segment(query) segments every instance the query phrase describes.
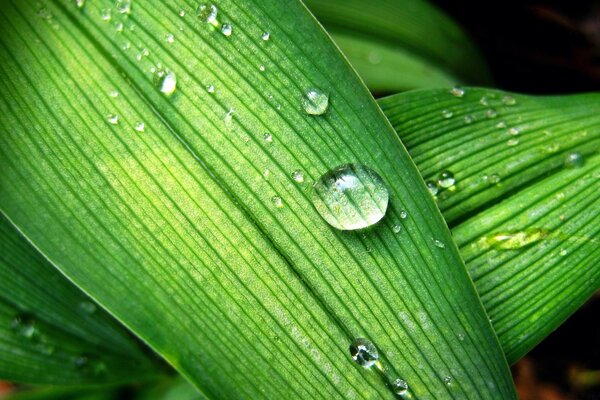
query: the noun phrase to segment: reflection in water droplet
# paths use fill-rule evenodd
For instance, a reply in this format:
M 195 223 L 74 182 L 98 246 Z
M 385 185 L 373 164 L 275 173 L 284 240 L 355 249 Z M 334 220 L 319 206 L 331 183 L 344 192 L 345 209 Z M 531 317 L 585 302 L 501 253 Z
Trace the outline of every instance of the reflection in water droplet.
M 259 67 L 259 71 L 263 72 L 265 71 L 265 67 L 264 65 L 260 65 Z
M 438 194 L 439 190 L 438 186 L 432 181 L 428 181 L 425 183 L 427 188 L 432 195 L 435 196 Z
M 487 182 L 491 184 L 495 184 L 499 183 L 501 179 L 499 175 L 495 173 L 492 174 L 488 176 L 486 175 L 485 174 L 484 178 Z
M 281 197 L 277 196 L 273 196 L 271 200 L 276 208 L 282 208 L 283 206 L 283 201 Z
M 154 83 L 157 88 L 163 93 L 168 96 L 170 96 L 175 92 L 176 88 L 177 81 L 176 76 L 174 72 L 167 69 L 161 68 L 157 68 L 154 74 Z
M 318 179 L 313 186 L 312 202 L 319 214 L 333 227 L 342 230 L 354 230 L 368 227 L 380 221 L 384 216 L 387 209 L 389 198 L 388 190 L 380 176 L 374 171 L 364 165 L 356 164 L 345 164 L 327 172 Z
M 479 103 L 480 101 L 480 104 L 484 106 L 488 106 L 489 105 L 488 98 L 486 96 L 482 96 L 484 97 L 481 97 Z
M 226 113 L 226 114 L 224 118 L 224 122 L 227 128 L 231 129 L 233 125 L 233 115 L 235 112 L 235 110 L 231 109 Z
M 438 185 L 443 188 L 448 188 L 455 184 L 455 178 L 453 173 L 447 170 L 440 172 L 438 179 Z
M 198 7 L 196 11 L 196 16 L 202 21 L 211 24 L 215 26 L 218 25 L 217 19 L 218 11 L 217 7 L 213 4 L 201 3 Z
M 452 117 L 453 116 L 453 112 L 449 110 L 445 109 L 442 112 L 442 116 L 447 119 Z
M 559 253 L 560 256 L 566 256 L 568 253 L 569 252 L 565 249 L 561 249 Z
M 261 39 L 264 41 L 268 41 L 270 38 L 270 34 L 269 32 L 265 32 L 261 35 Z
M 457 87 L 455 87 L 451 89 L 450 92 L 453 96 L 458 97 L 460 98 L 464 96 L 465 92 L 465 90 L 461 88 Z
M 228 37 L 231 36 L 233 29 L 231 25 L 227 23 L 226 23 L 221 26 L 221 32 L 224 36 Z
M 115 90 L 111 90 L 109 93 L 109 96 L 114 98 L 119 96 L 119 92 Z
M 577 151 L 568 153 L 565 159 L 564 164 L 566 168 L 579 168 L 583 166 L 584 164 L 584 158 L 583 156 L 580 152 Z
M 304 176 L 301 170 L 296 170 L 294 172 L 293 170 L 292 176 L 293 180 L 297 182 L 298 183 L 303 183 L 304 181 Z
M 118 115 L 114 114 L 110 114 L 108 115 L 107 116 L 107 120 L 110 124 L 115 125 L 119 124 L 118 123 L 118 119 L 119 119 Z
M 508 106 L 512 106 L 516 104 L 517 102 L 515 98 L 511 96 L 504 96 L 502 99 L 503 104 L 507 105 Z
M 358 338 L 353 341 L 349 347 L 349 350 L 352 358 L 356 363 L 364 368 L 371 368 L 377 361 L 379 357 L 378 351 L 375 346 L 371 342 L 366 339 L 362 338 Z
M 395 394 L 401 396 L 406 394 L 408 390 L 408 386 L 407 382 L 399 378 L 392 383 L 392 388 Z
M 305 95 L 302 99 L 302 104 L 304 109 L 307 114 L 312 115 L 320 115 L 324 114 L 327 110 L 329 105 L 329 96 L 325 93 L 318 89 L 310 89 Z

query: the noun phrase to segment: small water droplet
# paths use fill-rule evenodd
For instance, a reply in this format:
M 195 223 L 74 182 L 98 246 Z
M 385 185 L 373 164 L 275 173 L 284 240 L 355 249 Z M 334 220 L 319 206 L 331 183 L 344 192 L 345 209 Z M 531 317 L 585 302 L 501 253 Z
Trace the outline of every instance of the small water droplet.
M 35 319 L 31 316 L 27 314 L 19 314 L 13 318 L 11 322 L 10 327 L 15 333 L 27 339 L 32 339 L 39 334 L 38 333 L 36 327 L 36 323 Z
M 260 65 L 259 67 L 259 71 L 263 72 L 265 71 L 265 67 L 264 65 Z
M 135 125 L 134 129 L 139 132 L 144 132 L 145 130 L 145 123 L 140 121 Z
M 404 210 L 401 210 L 399 214 L 401 219 L 406 219 L 408 216 L 408 212 Z
M 110 21 L 112 17 L 112 13 L 111 9 L 102 9 L 100 14 L 103 21 Z
M 83 301 L 79 304 L 78 308 L 86 314 L 92 314 L 96 312 L 97 308 L 96 304 L 92 302 L 88 301 Z
M 82 9 L 85 4 L 85 0 L 76 0 L 74 1 L 76 6 L 77 7 Z
M 377 65 L 381 63 L 383 59 L 381 52 L 376 50 L 373 50 L 368 53 L 367 58 L 367 59 L 370 64 Z
M 312 202 L 319 214 L 333 227 L 342 230 L 353 230 L 365 228 L 375 224 L 383 218 L 387 209 L 389 198 L 388 190 L 382 179 L 375 171 L 361 164 L 346 164 L 337 167 L 321 176 L 313 186 Z
M 489 105 L 488 98 L 486 96 L 482 96 L 484 97 L 481 97 L 479 103 L 480 101 L 480 104 L 484 106 L 488 106 Z
M 261 38 L 264 41 L 268 41 L 270 38 L 270 33 L 266 31 L 262 33 Z
M 445 244 L 445 243 L 438 239 L 434 239 L 433 242 L 436 247 L 443 249 L 446 247 Z
M 327 110 L 329 105 L 329 96 L 325 93 L 318 89 L 309 89 L 305 95 L 302 99 L 302 104 L 304 109 L 307 114 L 312 115 L 320 115 L 324 114 Z
M 215 86 L 211 84 L 207 86 L 207 92 L 210 93 L 214 93 L 215 91 Z
M 561 249 L 559 253 L 560 256 L 566 256 L 568 253 L 569 252 L 565 249 Z
M 579 152 L 578 151 L 574 151 L 567 154 L 565 158 L 564 164 L 566 168 L 579 168 L 583 166 L 584 164 L 584 159 L 583 155 Z
M 183 9 L 179 11 L 179 15 L 180 17 L 184 17 L 186 14 L 185 9 L 184 11 Z
M 114 98 L 119 96 L 119 92 L 116 90 L 112 90 L 108 92 L 110 97 Z
M 459 341 L 464 341 L 466 336 L 465 334 L 461 332 L 462 333 L 458 333 L 457 338 L 458 336 Z
M 123 23 L 120 22 L 115 25 L 115 30 L 118 32 L 122 32 L 123 30 Z
M 443 379 L 444 384 L 448 385 L 446 386 L 451 386 L 453 381 L 452 377 L 450 376 L 445 376 Z
M 492 118 L 496 118 L 498 115 L 497 111 L 493 109 L 487 109 L 485 115 L 486 113 L 486 117 L 492 119 Z
M 298 183 L 303 183 L 304 181 L 304 176 L 301 170 L 296 170 L 292 172 L 292 179 Z
M 397 378 L 392 384 L 392 388 L 395 394 L 398 395 L 402 396 L 406 394 L 408 390 L 409 387 L 406 381 L 402 380 L 404 379 Z
M 173 34 L 169 33 L 166 36 L 166 41 L 169 43 L 173 43 L 175 39 Z
M 221 26 L 221 31 L 223 35 L 227 37 L 231 36 L 233 29 L 231 25 L 227 23 L 226 23 Z
M 162 68 L 158 67 L 154 74 L 154 83 L 157 88 L 163 93 L 168 96 L 170 96 L 176 91 L 176 87 L 177 81 L 176 76 L 174 72 L 167 69 Z
M 463 118 L 465 123 L 468 124 L 472 123 L 473 121 L 473 117 L 469 115 L 465 115 L 467 116 L 463 116 L 465 117 Z
M 118 119 L 119 119 L 118 115 L 114 114 L 108 114 L 107 116 L 107 120 L 110 124 L 115 125 L 119 124 L 118 123 Z
M 501 121 L 496 124 L 496 128 L 503 129 L 507 127 L 507 126 L 505 121 Z
M 283 206 L 283 201 L 281 197 L 277 196 L 273 196 L 271 200 L 276 208 L 282 208 Z
M 539 228 L 531 228 L 522 231 L 510 232 L 502 232 L 493 234 L 483 238 L 484 242 L 493 247 L 502 250 L 516 250 L 544 239 L 548 234 L 548 232 Z
M 493 174 L 484 176 L 484 179 L 488 181 L 491 184 L 497 184 L 500 182 L 501 178 L 498 174 L 494 173 Z
M 442 112 L 442 116 L 447 119 L 452 117 L 453 116 L 453 112 L 449 110 L 445 109 Z
M 264 138 L 265 142 L 270 143 L 273 141 L 273 138 L 271 134 L 270 133 L 266 133 L 263 136 L 263 140 Z
M 378 351 L 374 344 L 366 339 L 362 338 L 358 338 L 353 341 L 349 347 L 349 349 L 352 359 L 359 365 L 366 369 L 370 368 L 375 365 L 379 358 Z
M 149 54 L 149 50 L 146 48 L 145 48 L 140 51 L 140 52 L 136 54 L 136 59 L 137 61 L 141 61 L 142 59 L 143 58 L 148 56 Z
M 235 109 L 231 109 L 225 114 L 224 118 L 224 122 L 226 126 L 226 127 L 231 128 L 233 124 L 233 114 L 235 113 Z
M 131 0 L 117 0 L 116 4 L 116 8 L 119 13 L 122 14 L 130 14 L 131 12 Z
M 515 127 L 511 127 L 508 131 L 507 133 L 510 135 L 515 136 L 520 134 L 520 129 Z
M 270 175 L 270 171 L 269 169 L 265 169 L 265 171 L 263 173 L 263 177 L 266 179 L 268 179 Z
M 519 139 L 515 138 L 511 138 L 513 139 L 510 139 L 506 142 L 507 146 L 515 146 L 519 144 Z
M 217 17 L 218 11 L 217 7 L 213 4 L 201 3 L 196 10 L 196 14 L 198 18 L 202 21 L 213 25 L 214 26 L 218 25 Z
M 393 224 L 392 231 L 397 234 L 398 233 L 401 231 L 401 225 L 397 224 L 395 224 L 394 226 Z
M 507 105 L 508 106 L 512 106 L 516 104 L 517 102 L 515 98 L 511 96 L 504 96 L 502 99 L 503 104 Z
M 455 179 L 454 175 L 451 171 L 445 170 L 439 174 L 438 179 L 438 185 L 443 188 L 448 188 L 454 185 L 455 183 Z
M 126 42 L 122 45 L 122 49 L 125 50 L 129 50 L 131 48 L 131 44 L 130 42 Z
M 425 183 L 427 188 L 432 195 L 435 196 L 438 194 L 439 190 L 438 186 L 432 181 L 428 181 Z
M 459 87 L 455 87 L 451 89 L 450 92 L 453 96 L 460 98 L 464 96 L 465 92 L 465 90 Z

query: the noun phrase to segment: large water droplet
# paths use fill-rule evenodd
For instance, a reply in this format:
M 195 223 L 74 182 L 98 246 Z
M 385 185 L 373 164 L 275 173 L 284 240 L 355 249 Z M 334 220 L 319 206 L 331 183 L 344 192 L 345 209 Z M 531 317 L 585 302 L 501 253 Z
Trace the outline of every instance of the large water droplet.
M 314 115 L 320 115 L 324 114 L 327 110 L 329 105 L 329 96 L 325 93 L 318 89 L 310 89 L 305 95 L 302 100 L 302 104 L 304 109 L 307 114 Z
M 196 16 L 202 21 L 211 24 L 215 26 L 218 24 L 217 19 L 218 11 L 217 7 L 213 4 L 201 3 L 198 7 L 196 11 Z
M 408 390 L 408 386 L 407 382 L 402 379 L 398 378 L 392 384 L 392 388 L 395 394 L 399 395 L 401 396 L 406 394 Z
M 579 168 L 583 166 L 584 164 L 584 158 L 583 156 L 580 152 L 576 151 L 575 152 L 571 152 L 567 154 L 566 158 L 564 163 L 566 168 Z
M 221 31 L 223 35 L 227 37 L 231 36 L 233 29 L 233 28 L 230 24 L 226 23 L 221 26 Z
M 455 184 L 455 178 L 453 173 L 447 170 L 440 172 L 438 179 L 438 183 L 440 187 L 444 188 L 448 188 Z
M 345 164 L 327 172 L 315 182 L 312 200 L 315 207 L 321 216 L 332 226 L 341 230 L 354 230 L 368 227 L 378 222 L 384 217 L 387 209 L 389 198 L 388 190 L 382 179 L 376 172 L 365 166 L 358 164 Z
M 159 68 L 155 71 L 154 78 L 154 83 L 157 88 L 163 93 L 168 96 L 171 96 L 175 92 L 176 88 L 177 81 L 176 76 L 174 72 L 167 69 Z
M 379 358 L 378 351 L 374 344 L 366 339 L 362 338 L 358 338 L 353 341 L 349 347 L 349 349 L 352 359 L 358 364 L 364 368 L 370 368 L 375 365 Z

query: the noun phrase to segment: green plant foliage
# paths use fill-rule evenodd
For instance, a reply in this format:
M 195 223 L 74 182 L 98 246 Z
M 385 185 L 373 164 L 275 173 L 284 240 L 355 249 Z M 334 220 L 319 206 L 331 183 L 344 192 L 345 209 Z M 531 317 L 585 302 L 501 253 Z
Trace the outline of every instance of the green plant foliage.
M 412 92 L 382 99 L 380 103 L 426 179 L 437 182 L 442 171 L 451 171 L 456 183 L 448 188 L 440 188 L 437 198 L 488 313 L 509 361 L 514 363 L 551 332 L 600 288 L 600 249 L 598 245 L 600 193 L 598 182 L 600 175 L 600 94 L 552 97 L 533 97 L 485 89 L 466 88 L 460 98 L 461 90 L 453 90 L 454 96 L 446 89 Z
M 0 11 L 2 33 L 0 37 L 1 71 L 12 79 L 2 81 L 0 156 L 0 208 L 58 269 L 106 308 L 210 398 L 394 398 L 390 385 L 396 378 L 406 379 L 415 398 L 515 398 L 506 362 L 452 239 L 409 156 L 361 83 L 304 7 L 295 1 L 222 1 L 214 20 L 202 10 L 195 16 L 197 3 L 129 2 L 86 2 L 82 8 L 67 0 L 38 7 L 36 2 L 8 2 Z M 389 188 L 390 202 L 384 221 L 366 232 L 342 232 L 329 227 L 311 205 L 310 183 L 331 168 L 350 162 L 365 164 L 377 172 Z M 381 370 L 366 370 L 353 362 L 347 348 L 356 337 L 366 337 L 378 346 Z M 302 100 L 314 87 L 328 98 L 311 97 L 318 115 L 308 115 Z

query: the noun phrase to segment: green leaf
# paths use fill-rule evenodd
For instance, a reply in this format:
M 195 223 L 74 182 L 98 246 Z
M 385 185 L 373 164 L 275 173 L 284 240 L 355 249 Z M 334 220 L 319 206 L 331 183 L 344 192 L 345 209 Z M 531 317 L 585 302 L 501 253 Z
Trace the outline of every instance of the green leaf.
M 445 86 L 459 83 L 484 84 L 490 80 L 486 67 L 472 42 L 462 29 L 451 19 L 435 7 L 423 0 L 373 0 L 366 2 L 362 0 L 309 0 L 305 2 L 327 29 L 343 52 L 371 90 L 383 92 L 395 92 L 409 89 Z
M 156 366 L 144 355 L 136 342 L 104 311 L 97 308 L 96 304 L 68 281 L 51 265 L 19 234 L 5 217 L 0 214 L 0 377 L 17 382 L 62 384 L 109 383 L 129 382 L 156 376 Z
M 445 89 L 412 92 L 384 98 L 379 102 L 425 177 L 434 181 L 443 170 L 452 171 L 456 180 L 454 187 L 440 192 L 437 197 L 457 243 L 509 361 L 516 362 L 558 326 L 600 288 L 600 249 L 598 245 L 600 193 L 598 189 L 600 137 L 600 94 L 545 97 L 526 96 L 485 89 L 467 88 L 463 97 L 455 97 Z M 565 161 L 570 155 L 580 155 L 585 162 L 581 168 L 565 168 Z
M 197 3 L 136 2 L 128 14 L 120 1 L 87 2 L 81 10 L 67 0 L 37 9 L 28 2 L 13 2 L 0 9 L 2 72 L 11 79 L 2 81 L 0 163 L 3 173 L 0 188 L 0 207 L 54 265 L 132 330 L 210 398 L 394 398 L 388 382 L 402 377 L 417 398 L 515 398 L 504 356 L 443 220 L 409 157 L 368 92 L 303 5 L 295 1 L 220 1 L 217 19 L 234 27 L 230 37 L 193 16 Z M 367 232 L 339 232 L 325 223 L 310 203 L 310 183 L 331 168 L 350 162 L 362 163 L 377 171 L 389 187 L 391 202 L 384 221 Z M 366 370 L 353 362 L 347 348 L 356 337 L 370 338 L 379 348 L 382 371 Z M 329 109 L 321 116 L 306 115 L 301 100 L 311 87 L 329 94 Z M 171 98 L 157 90 L 157 73 L 167 68 L 175 74 L 178 88 Z M 303 184 L 292 177 L 294 170 L 303 171 Z M 270 41 L 260 40 L 264 31 L 270 32 Z M 403 234 L 393 231 L 401 223 Z M 144 132 L 135 131 L 144 122 Z

